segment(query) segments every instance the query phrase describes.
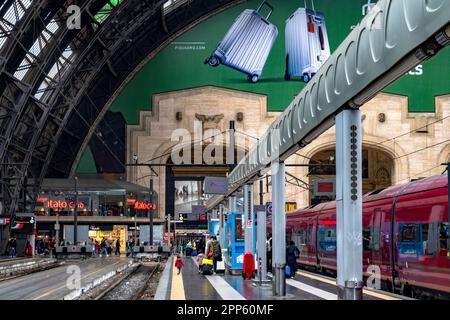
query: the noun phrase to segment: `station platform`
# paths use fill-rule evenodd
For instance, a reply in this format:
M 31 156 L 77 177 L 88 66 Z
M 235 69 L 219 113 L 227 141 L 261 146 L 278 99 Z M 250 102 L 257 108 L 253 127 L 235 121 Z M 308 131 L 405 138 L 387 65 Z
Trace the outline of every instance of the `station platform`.
M 95 282 L 99 282 L 103 278 L 112 276 L 117 272 L 127 267 L 132 261 L 124 257 L 106 257 L 81 260 L 67 260 L 63 265 L 50 269 L 25 275 L 10 279 L 0 281 L 0 296 L 2 300 L 53 300 L 72 299 L 77 297 L 78 291 L 91 287 Z M 75 276 L 79 273 L 80 285 L 79 289 L 68 286 L 68 282 L 74 282 L 69 278 Z
M 337 288 L 334 279 L 312 273 L 305 271 L 297 271 L 295 278 L 286 280 L 286 296 L 282 297 L 273 297 L 271 284 L 263 286 L 257 286 L 254 281 L 244 280 L 241 276 L 231 275 L 227 273 L 207 276 L 202 275 L 198 273 L 198 267 L 194 258 L 190 257 L 184 258 L 185 264 L 180 275 L 177 274 L 177 270 L 174 266 L 174 262 L 173 257 L 170 257 L 160 280 L 155 300 L 337 300 Z M 364 300 L 403 300 L 407 298 L 401 296 L 373 289 L 364 288 Z

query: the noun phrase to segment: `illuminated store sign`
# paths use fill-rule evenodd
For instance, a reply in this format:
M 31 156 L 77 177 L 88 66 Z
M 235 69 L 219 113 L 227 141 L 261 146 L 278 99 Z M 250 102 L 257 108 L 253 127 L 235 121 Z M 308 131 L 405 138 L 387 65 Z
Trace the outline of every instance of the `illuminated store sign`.
M 126 204 L 129 205 L 133 205 L 135 204 L 137 200 L 132 198 L 127 198 L 126 200 Z
M 136 201 L 134 204 L 134 209 L 139 210 L 156 210 L 156 204 L 152 203 L 152 204 L 145 203 L 147 202 Z
M 64 209 L 68 208 L 72 209 L 75 208 L 75 202 L 73 201 L 52 200 L 51 200 L 48 200 L 46 203 L 46 207 L 52 209 Z M 83 209 L 85 208 L 85 204 L 82 202 L 78 202 L 78 206 L 77 204 L 78 209 Z

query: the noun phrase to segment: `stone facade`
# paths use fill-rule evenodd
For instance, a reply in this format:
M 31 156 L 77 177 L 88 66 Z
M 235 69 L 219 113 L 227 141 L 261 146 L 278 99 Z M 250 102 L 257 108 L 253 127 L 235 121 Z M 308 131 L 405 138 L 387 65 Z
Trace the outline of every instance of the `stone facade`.
M 141 111 L 139 124 L 127 126 L 127 162 L 132 163 L 134 154 L 138 156 L 138 162 L 166 163 L 176 142 L 170 140 L 174 129 L 186 129 L 194 136 L 194 120 L 203 122 L 203 130 L 216 129 L 222 132 L 227 131 L 230 120 L 235 120 L 237 135 L 237 146 L 239 150 L 247 150 L 257 140 L 253 137 L 262 135 L 279 113 L 267 111 L 267 96 L 216 87 L 203 87 L 153 95 L 153 111 Z M 408 113 L 407 97 L 381 93 L 361 108 L 363 115 L 363 147 L 377 156 L 377 151 L 383 151 L 373 164 L 373 175 L 381 180 L 388 179 L 394 184 L 404 183 L 414 178 L 439 174 L 445 169 L 441 164 L 450 160 L 450 95 L 436 97 L 435 113 Z M 312 143 L 298 152 L 303 156 L 293 155 L 285 163 L 308 164 L 311 158 L 320 151 L 333 148 L 335 144 L 335 130 L 333 126 Z M 154 188 L 159 195 L 159 217 L 165 217 L 165 167 L 153 167 L 159 176 L 153 176 Z M 296 201 L 299 208 L 309 204 L 310 193 L 305 190 L 291 184 L 286 184 L 286 201 Z M 130 182 L 148 186 L 151 172 L 148 167 L 128 167 L 127 177 Z M 307 180 L 308 167 L 288 167 L 286 171 L 303 180 Z M 386 156 L 390 157 L 394 164 L 392 169 L 382 167 Z M 258 201 L 259 183 L 255 188 L 255 201 Z M 270 201 L 270 193 L 264 195 L 264 201 Z

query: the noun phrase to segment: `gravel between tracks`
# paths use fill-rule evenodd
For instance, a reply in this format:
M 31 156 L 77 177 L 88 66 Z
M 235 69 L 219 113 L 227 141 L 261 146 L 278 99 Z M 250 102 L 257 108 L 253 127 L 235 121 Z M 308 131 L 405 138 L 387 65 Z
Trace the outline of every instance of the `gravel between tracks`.
M 127 277 L 114 288 L 104 296 L 103 295 L 102 300 L 132 300 L 136 298 L 137 293 L 141 291 L 146 284 L 150 274 L 157 266 L 157 264 L 150 264 L 148 265 L 142 265 L 138 266 L 136 270 Z
M 85 293 L 77 299 L 81 300 L 153 300 L 160 278 L 164 263 L 152 262 L 145 262 L 143 263 L 136 263 L 131 267 L 94 288 Z

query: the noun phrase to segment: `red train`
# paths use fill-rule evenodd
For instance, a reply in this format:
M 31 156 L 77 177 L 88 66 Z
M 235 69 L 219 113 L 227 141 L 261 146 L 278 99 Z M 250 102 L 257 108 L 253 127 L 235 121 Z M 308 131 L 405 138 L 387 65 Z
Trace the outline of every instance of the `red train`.
M 381 273 L 381 288 L 415 297 L 431 296 L 445 298 L 450 298 L 450 263 L 448 211 L 448 181 L 446 176 L 441 175 L 410 182 L 404 185 L 394 186 L 368 193 L 363 197 L 363 269 L 365 277 L 371 276 L 374 270 Z M 321 204 L 291 213 L 287 214 L 287 238 L 294 240 L 301 252 L 298 262 L 301 266 L 313 268 L 319 272 L 336 272 L 336 208 L 335 201 Z

